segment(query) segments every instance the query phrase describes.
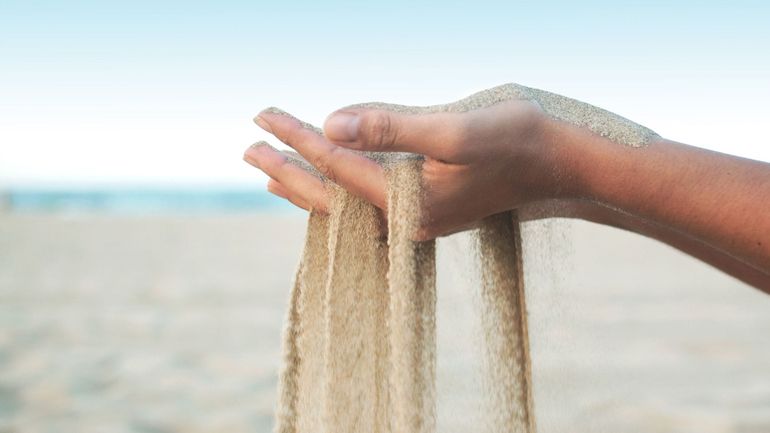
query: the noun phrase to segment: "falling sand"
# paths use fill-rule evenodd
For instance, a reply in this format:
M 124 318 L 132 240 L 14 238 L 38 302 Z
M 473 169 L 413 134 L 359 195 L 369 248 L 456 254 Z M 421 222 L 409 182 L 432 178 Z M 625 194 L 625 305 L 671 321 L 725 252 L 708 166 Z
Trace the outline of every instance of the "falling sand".
M 303 254 L 291 293 L 283 344 L 283 367 L 280 375 L 276 427 L 277 433 L 348 433 L 359 432 L 388 433 L 426 433 L 435 431 L 435 372 L 436 354 L 435 331 L 435 241 L 418 242 L 411 239 L 420 224 L 421 174 L 422 156 L 400 153 L 386 154 L 364 153 L 384 166 L 388 181 L 388 208 L 387 237 L 383 237 L 382 221 L 375 206 L 353 196 L 331 182 L 325 182 L 333 198 L 329 215 L 311 211 Z M 482 320 L 485 338 L 485 382 L 488 413 L 479 431 L 534 433 L 535 425 L 519 220 L 514 210 L 486 218 L 476 232 L 481 270 Z M 444 111 L 463 112 L 514 99 L 534 101 L 552 118 L 577 125 L 618 143 L 639 147 L 658 136 L 652 131 L 597 107 L 544 91 L 510 84 L 477 93 L 456 103 L 426 107 L 411 107 L 374 103 L 357 105 L 353 108 L 375 108 L 415 114 Z M 318 174 L 295 154 L 290 160 Z M 303 125 L 320 133 L 317 127 Z

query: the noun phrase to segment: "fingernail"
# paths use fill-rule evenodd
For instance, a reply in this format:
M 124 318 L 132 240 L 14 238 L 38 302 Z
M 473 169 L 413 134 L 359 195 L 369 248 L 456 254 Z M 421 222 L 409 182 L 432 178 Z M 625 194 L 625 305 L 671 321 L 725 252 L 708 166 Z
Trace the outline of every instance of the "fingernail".
M 260 115 L 258 115 L 258 116 L 254 118 L 255 123 L 263 129 L 270 133 L 272 133 L 271 127 L 270 126 L 268 122 Z
M 253 166 L 257 168 L 260 168 L 260 166 L 257 160 L 253 157 L 247 154 L 245 154 L 243 159 L 248 163 Z
M 325 133 L 329 139 L 337 141 L 356 141 L 357 137 L 359 118 L 356 114 L 342 112 L 334 114 L 327 119 L 325 126 Z
M 260 167 L 259 165 L 258 158 L 260 153 L 260 149 L 267 145 L 263 142 L 259 142 L 252 145 L 244 151 L 243 159 L 250 164 L 258 168 Z

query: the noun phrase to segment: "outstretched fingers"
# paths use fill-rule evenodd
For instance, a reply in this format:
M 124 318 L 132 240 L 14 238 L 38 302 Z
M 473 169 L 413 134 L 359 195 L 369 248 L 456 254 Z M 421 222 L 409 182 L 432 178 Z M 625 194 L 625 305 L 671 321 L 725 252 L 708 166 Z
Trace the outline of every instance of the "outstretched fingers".
M 272 179 L 268 184 L 268 190 L 274 194 L 284 198 L 296 205 L 307 210 L 316 209 L 322 212 L 328 212 L 329 206 L 329 197 L 322 180 L 303 169 L 289 162 L 287 156 L 276 150 L 263 141 L 248 148 L 244 154 L 244 160 L 266 173 Z
M 298 152 L 323 175 L 352 193 L 370 202 L 379 208 L 386 208 L 386 198 L 385 189 L 386 183 L 384 171 L 380 165 L 368 158 L 332 143 L 317 132 L 305 127 L 298 119 L 288 115 L 264 111 L 254 120 L 258 125 L 275 136 Z M 289 187 L 285 182 L 281 180 L 282 184 Z

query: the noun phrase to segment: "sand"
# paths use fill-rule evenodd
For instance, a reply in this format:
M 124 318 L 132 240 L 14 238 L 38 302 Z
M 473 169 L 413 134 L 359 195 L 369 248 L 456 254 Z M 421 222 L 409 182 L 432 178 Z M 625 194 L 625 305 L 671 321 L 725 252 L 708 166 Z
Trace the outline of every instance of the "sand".
M 196 215 L 0 215 L 0 432 L 61 432 L 268 433 L 273 428 L 282 326 L 292 279 L 307 226 L 307 213 L 275 206 L 268 212 Z M 527 302 L 538 432 L 715 433 L 758 433 L 770 430 L 770 297 L 660 243 L 619 230 L 590 223 L 559 220 L 551 223 L 568 237 L 555 239 L 574 251 L 555 263 L 566 277 L 556 287 L 527 278 Z M 466 281 L 470 232 L 437 240 L 437 431 L 444 433 L 478 432 L 478 403 L 485 395 L 477 379 L 479 349 L 477 281 Z M 546 280 L 553 263 L 541 260 L 538 245 L 528 241 L 544 237 L 538 223 L 521 223 L 528 276 Z
M 429 433 L 435 431 L 435 241 L 419 242 L 411 240 L 421 224 L 421 155 L 362 153 L 385 167 L 388 180 L 388 228 L 382 231 L 376 208 L 327 181 L 333 197 L 330 216 L 311 211 L 307 241 L 291 297 L 284 342 L 284 366 L 281 374 L 276 431 L 280 433 L 330 432 L 339 433 L 370 432 Z M 487 218 L 478 231 L 477 249 L 481 268 L 482 323 L 485 342 L 485 383 L 487 401 L 482 431 L 532 433 L 536 431 L 520 228 L 515 211 L 509 211 Z M 379 103 L 360 104 L 352 107 L 382 109 L 415 114 L 443 111 L 463 112 L 515 99 L 531 100 L 553 118 L 579 126 L 627 146 L 644 146 L 657 134 L 612 113 L 587 104 L 544 91 L 510 84 L 477 93 L 455 103 L 428 107 L 410 107 Z M 307 167 L 300 158 L 293 154 L 292 161 Z M 303 126 L 320 133 L 319 129 L 303 122 Z M 270 108 L 271 113 L 287 114 L 279 109 Z
M 418 173 L 420 162 L 404 159 L 398 168 L 388 172 L 390 180 L 405 186 L 397 197 L 391 197 L 389 237 L 384 239 L 378 226 L 380 220 L 374 207 L 333 185 L 328 185 L 334 197 L 331 214 L 327 215 L 311 213 L 305 249 L 291 297 L 284 342 L 284 366 L 280 376 L 277 431 L 289 433 L 302 431 L 375 432 L 404 431 L 427 432 L 433 430 L 433 395 L 435 347 L 435 291 L 433 242 L 413 242 L 410 238 L 416 227 L 419 215 L 409 212 L 417 206 L 419 190 Z
M 643 147 L 660 135 L 619 115 L 587 103 L 542 90 L 528 87 L 513 83 L 509 83 L 478 92 L 460 100 L 452 103 L 420 107 L 391 104 L 385 104 L 378 102 L 358 104 L 350 106 L 350 108 L 383 108 L 406 113 L 455 112 L 463 112 L 485 107 L 510 100 L 527 100 L 536 103 L 546 114 L 555 119 L 567 122 L 580 127 L 584 127 L 599 135 L 620 144 L 636 147 Z

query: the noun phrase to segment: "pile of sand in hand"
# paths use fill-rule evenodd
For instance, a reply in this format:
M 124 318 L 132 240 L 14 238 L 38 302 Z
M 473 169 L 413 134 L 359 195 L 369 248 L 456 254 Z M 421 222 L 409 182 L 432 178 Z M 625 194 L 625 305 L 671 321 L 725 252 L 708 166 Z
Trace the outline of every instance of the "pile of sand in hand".
M 380 218 L 375 207 L 327 181 L 333 199 L 330 214 L 310 213 L 304 251 L 291 294 L 284 340 L 283 368 L 280 376 L 276 432 L 281 433 L 386 433 L 427 433 L 435 430 L 435 242 L 416 242 L 411 239 L 420 221 L 421 171 L 422 158 L 416 154 L 365 154 L 385 166 L 388 179 L 388 239 L 383 238 Z M 535 432 L 535 426 L 519 221 L 514 211 L 486 218 L 477 232 L 481 277 L 482 320 L 485 337 L 486 394 L 489 398 L 487 424 L 479 427 L 480 432 Z M 376 103 L 358 105 L 417 114 L 440 111 L 466 111 L 513 99 L 533 100 L 551 117 L 583 127 L 625 145 L 642 146 L 656 136 L 652 131 L 599 108 L 540 90 L 510 84 L 484 91 L 452 104 L 427 107 L 409 107 Z

